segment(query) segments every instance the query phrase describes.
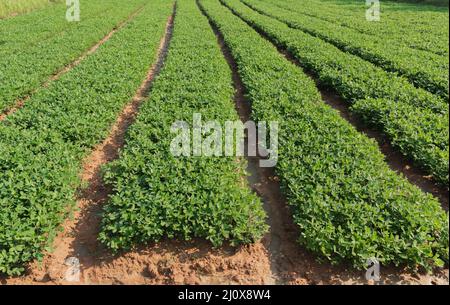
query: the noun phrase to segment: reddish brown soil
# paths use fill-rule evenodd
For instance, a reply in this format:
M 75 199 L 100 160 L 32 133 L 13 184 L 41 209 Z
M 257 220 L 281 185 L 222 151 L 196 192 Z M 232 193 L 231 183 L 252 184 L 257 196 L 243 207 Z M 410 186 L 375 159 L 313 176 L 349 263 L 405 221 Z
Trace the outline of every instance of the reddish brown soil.
M 271 275 L 266 277 L 280 284 L 347 284 L 366 283 L 365 272 L 350 271 L 343 267 L 334 267 L 327 264 L 319 264 L 313 255 L 297 243 L 299 228 L 293 223 L 292 216 L 280 188 L 279 180 L 273 169 L 258 167 L 260 157 L 248 157 L 249 184 L 253 190 L 257 192 L 262 199 L 268 216 L 268 223 L 270 227 L 270 232 L 262 241 L 267 250 L 271 267 Z M 217 37 L 219 45 L 232 71 L 233 81 L 236 92 L 235 96 L 236 108 L 242 121 L 250 120 L 251 111 L 251 103 L 245 97 L 245 88 L 240 78 L 236 64 L 229 50 L 225 44 L 223 37 L 216 27 L 211 22 L 210 24 Z M 435 275 L 412 275 L 405 270 L 397 268 L 383 268 L 382 273 L 382 283 L 421 283 L 448 284 L 448 270 L 436 270 Z M 330 96 L 322 90 L 323 100 L 328 100 Z M 340 101 L 340 105 L 344 104 L 337 96 L 333 96 L 333 101 Z
M 5 120 L 9 115 L 11 115 L 24 106 L 27 101 L 31 98 L 31 96 L 41 89 L 46 88 L 50 85 L 50 83 L 57 80 L 62 76 L 70 71 L 81 63 L 87 56 L 91 55 L 96 52 L 98 48 L 109 40 L 112 36 L 140 13 L 144 7 L 144 5 L 136 10 L 123 21 L 121 22 L 111 31 L 99 41 L 85 52 L 79 57 L 75 60 L 63 68 L 57 71 L 43 83 L 42 83 L 41 87 L 34 90 L 23 98 L 16 101 L 14 105 L 2 113 L 0 113 L 0 122 Z
M 20 15 L 29 13 L 36 10 L 42 9 L 44 7 L 36 7 L 38 8 L 34 8 L 26 10 L 22 12 L 12 12 L 5 16 L 0 16 L 0 20 L 4 20 L 15 17 Z M 50 2 L 46 5 L 50 5 L 55 4 L 55 3 Z
M 423 170 L 414 165 L 413 161 L 405 157 L 396 149 L 392 145 L 389 139 L 382 133 L 369 127 L 351 113 L 349 109 L 349 104 L 332 88 L 324 88 L 314 73 L 314 71 L 308 71 L 303 69 L 303 65 L 290 52 L 280 45 L 274 42 L 263 32 L 255 28 L 245 20 L 241 19 L 257 32 L 260 36 L 274 45 L 280 53 L 289 61 L 295 65 L 300 69 L 314 81 L 321 94 L 323 101 L 338 111 L 341 116 L 351 124 L 359 131 L 365 134 L 377 142 L 381 152 L 385 155 L 385 159 L 390 168 L 398 173 L 403 175 L 409 182 L 415 185 L 425 192 L 431 194 L 437 198 L 441 204 L 442 208 L 448 212 L 449 208 L 449 187 L 437 184 L 430 175 Z M 236 17 L 241 18 L 236 14 L 230 10 Z
M 125 108 L 112 129 L 109 137 L 93 151 L 90 157 L 86 159 L 82 179 L 89 183 L 89 187 L 80 194 L 78 201 L 79 210 L 75 215 L 74 219 L 66 222 L 63 233 L 55 240 L 55 251 L 47 255 L 41 264 L 32 263 L 27 274 L 23 277 L 4 279 L 4 284 L 375 284 L 365 281 L 365 272 L 361 271 L 348 270 L 344 267 L 333 267 L 327 263 L 321 264 L 317 262 L 314 256 L 296 242 L 299 232 L 293 221 L 285 200 L 280 191 L 279 179 L 275 175 L 272 169 L 263 169 L 258 166 L 259 157 L 248 158 L 248 170 L 251 175 L 248 179 L 248 185 L 261 196 L 268 216 L 270 231 L 261 241 L 254 244 L 236 248 L 225 245 L 219 249 L 213 249 L 209 243 L 203 240 L 181 241 L 167 240 L 141 247 L 130 252 L 113 256 L 97 242 L 97 235 L 99 230 L 101 205 L 105 202 L 110 191 L 103 185 L 99 171 L 101 165 L 118 157 L 118 150 L 123 144 L 125 130 L 132 122 L 151 85 L 152 79 L 162 65 L 171 35 L 173 16 L 168 21 L 167 32 L 161 43 L 158 63 L 154 65 L 133 101 Z M 448 270 L 438 270 L 432 275 L 412 275 L 402 269 L 381 267 L 381 284 L 393 283 L 448 284 Z M 243 121 L 247 120 L 251 112 L 251 107 L 244 97 L 244 88 L 237 72 L 236 66 L 219 33 L 215 31 L 218 38 L 218 42 L 233 72 L 233 80 L 236 90 L 235 98 L 236 108 Z M 79 282 L 67 281 L 66 274 L 69 268 L 65 262 L 70 256 L 80 259 L 81 275 Z
M 343 266 L 333 266 L 328 263 L 319 263 L 314 255 L 298 244 L 299 229 L 293 222 L 291 214 L 285 199 L 280 190 L 279 180 L 272 169 L 257 167 L 257 160 L 253 159 L 250 162 L 250 167 L 252 186 L 264 201 L 266 210 L 269 216 L 270 234 L 262 241 L 268 251 L 271 264 L 272 276 L 277 284 L 373 284 L 365 280 L 365 271 L 359 271 Z M 447 285 L 449 281 L 448 269 L 436 270 L 433 275 L 421 274 L 415 275 L 403 269 L 390 267 L 381 267 L 381 281 L 377 284 L 442 284 Z
M 77 205 L 79 210 L 75 213 L 74 219 L 64 223 L 64 232 L 57 237 L 54 244 L 55 249 L 45 257 L 42 263 L 35 262 L 30 265 L 26 276 L 2 280 L 6 284 L 85 284 L 101 283 L 116 284 L 174 284 L 241 283 L 245 284 L 256 283 L 260 284 L 273 282 L 270 278 L 270 266 L 266 249 L 262 243 L 235 248 L 226 246 L 219 249 L 213 249 L 209 243 L 201 240 L 186 242 L 167 240 L 120 255 L 113 256 L 98 243 L 97 236 L 99 231 L 101 206 L 107 200 L 110 190 L 102 184 L 100 166 L 118 157 L 118 151 L 123 145 L 125 131 L 132 122 L 151 85 L 153 79 L 161 67 L 168 48 L 173 22 L 174 15 L 169 18 L 166 34 L 161 41 L 157 63 L 152 68 L 132 102 L 124 109 L 112 129 L 110 135 L 102 144 L 95 148 L 91 155 L 85 160 L 82 179 L 90 185 L 79 196 Z M 81 273 L 80 282 L 67 281 L 66 274 L 69 268 L 65 261 L 70 257 L 75 257 L 80 260 Z
M 382 133 L 368 127 L 358 118 L 349 111 L 348 104 L 334 92 L 326 89 L 321 89 L 320 91 L 323 99 L 326 103 L 338 111 L 340 115 L 353 125 L 357 130 L 365 134 L 377 142 L 381 152 L 384 154 L 386 161 L 390 168 L 398 173 L 402 174 L 408 181 L 417 186 L 423 191 L 431 194 L 437 198 L 440 201 L 442 208 L 448 212 L 449 206 L 449 189 L 434 182 L 432 177 L 419 168 L 414 165 L 412 161 L 403 155 L 393 147 L 389 139 L 384 135 Z
M 441 204 L 442 208 L 448 212 L 449 208 L 449 189 L 434 182 L 433 178 L 422 170 L 414 165 L 412 160 L 409 159 L 392 146 L 391 142 L 385 135 L 378 131 L 369 127 L 357 117 L 350 112 L 348 103 L 337 94 L 333 89 L 327 88 L 323 88 L 316 77 L 310 72 L 305 72 L 310 78 L 314 80 L 320 92 L 323 101 L 339 112 L 340 116 L 346 120 L 356 128 L 359 132 L 363 133 L 370 138 L 375 140 L 379 147 L 380 151 L 384 154 L 386 162 L 391 169 L 404 176 L 411 183 L 417 186 L 423 191 L 431 194 L 437 198 Z M 292 63 L 301 68 L 300 62 L 296 59 L 283 48 L 278 50 Z

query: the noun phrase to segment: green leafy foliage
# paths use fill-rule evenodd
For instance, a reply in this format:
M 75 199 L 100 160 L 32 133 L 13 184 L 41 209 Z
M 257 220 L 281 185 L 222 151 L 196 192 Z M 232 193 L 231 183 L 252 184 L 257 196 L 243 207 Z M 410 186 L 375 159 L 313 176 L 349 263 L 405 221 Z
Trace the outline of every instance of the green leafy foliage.
M 43 90 L 34 95 L 23 108 L 7 118 L 0 126 L 0 272 L 11 275 L 19 274 L 24 271 L 24 265 L 31 260 L 42 258 L 44 251 L 50 247 L 61 223 L 71 211 L 73 206 L 76 190 L 80 185 L 79 176 L 83 159 L 87 156 L 92 148 L 106 137 L 109 129 L 126 103 L 130 101 L 145 76 L 156 56 L 156 50 L 164 33 L 166 21 L 171 12 L 172 3 L 164 0 L 154 0 L 131 22 L 123 28 L 82 63 Z
M 381 13 L 379 22 L 367 22 L 365 14 L 368 7 L 364 1 L 354 0 L 350 1 L 334 0 L 304 0 L 300 1 L 294 0 L 260 0 L 264 2 L 274 4 L 280 7 L 306 15 L 328 21 L 375 37 L 388 39 L 412 48 L 429 52 L 443 56 L 448 58 L 449 52 L 449 17 L 448 8 L 443 8 L 420 5 L 412 5 L 387 1 L 383 1 L 380 7 Z
M 0 3 L 0 19 L 3 18 L 12 16 L 14 14 L 19 14 L 28 12 L 45 6 L 51 4 L 62 2 L 62 0 L 2 0 Z
M 126 136 L 126 144 L 119 159 L 106 166 L 104 178 L 107 183 L 113 186 L 114 192 L 105 208 L 100 240 L 113 250 L 129 249 L 137 244 L 160 240 L 162 237 L 188 239 L 195 237 L 203 238 L 218 246 L 227 241 L 234 245 L 258 240 L 267 230 L 264 211 L 260 200 L 249 188 L 245 180 L 245 162 L 235 157 L 174 157 L 169 148 L 175 134 L 170 131 L 174 121 L 192 122 L 193 113 L 201 113 L 203 121 L 215 120 L 223 125 L 226 120 L 239 120 L 233 101 L 233 88 L 231 84 L 231 72 L 220 50 L 215 37 L 206 19 L 201 14 L 193 0 L 178 1 L 173 34 L 168 55 L 162 71 L 154 83 L 149 100 L 142 105 L 136 121 L 130 128 Z
M 200 4 L 223 35 L 226 45 L 230 48 L 252 104 L 254 120 L 280 120 L 279 157 L 276 173 L 280 176 L 283 190 L 293 211 L 294 219 L 300 230 L 300 242 L 313 252 L 334 263 L 349 262 L 356 268 L 364 268 L 368 257 L 376 257 L 384 264 L 407 265 L 414 267 L 421 266 L 429 269 L 448 261 L 448 217 L 435 198 L 424 193 L 405 179 L 389 169 L 375 142 L 357 131 L 334 110 L 323 103 L 313 81 L 294 65 L 283 58 L 271 43 L 260 37 L 254 30 L 224 7 L 218 0 L 200 0 Z
M 445 99 L 448 99 L 449 83 L 449 74 L 448 76 L 449 64 L 448 57 L 446 57 L 419 50 L 406 47 L 400 42 L 385 37 L 381 38 L 368 34 L 361 33 L 355 30 L 333 23 L 298 13 L 256 0 L 242 0 L 243 3 L 261 13 L 275 18 L 285 23 L 291 27 L 320 38 L 344 51 L 358 56 L 388 71 L 396 72 L 405 77 L 413 84 L 430 92 L 438 95 Z
M 0 24 L 0 113 L 15 104 L 16 100 L 24 97 L 32 92 L 45 82 L 54 74 L 75 60 L 99 41 L 122 21 L 144 4 L 145 0 L 133 0 L 127 1 L 111 0 L 95 1 L 81 1 L 80 6 L 83 13 L 79 22 L 69 22 L 65 19 L 66 9 L 65 5 L 52 5 L 25 18 L 19 17 L 6 20 Z
M 374 125 L 382 130 L 391 140 L 393 145 L 406 155 L 410 155 L 418 163 L 422 165 L 430 173 L 434 176 L 436 180 L 444 185 L 448 184 L 449 178 L 449 118 L 448 113 L 445 115 L 440 115 L 426 109 L 417 109 L 411 106 L 397 103 L 384 99 L 366 99 L 357 101 L 351 108 L 353 112 L 366 122 Z
M 434 112 L 436 120 L 429 122 L 415 120 L 414 124 L 406 121 L 402 121 L 412 132 L 405 133 L 400 130 L 395 132 L 395 140 L 393 131 L 385 134 L 396 144 L 400 144 L 399 137 L 402 137 L 401 143 L 414 143 L 414 133 L 426 133 L 425 137 L 432 139 L 436 133 L 448 120 L 448 103 L 424 90 L 416 88 L 404 79 L 392 73 L 387 72 L 356 56 L 343 52 L 334 46 L 318 38 L 294 29 L 289 28 L 286 24 L 256 12 L 238 0 L 222 0 L 223 3 L 244 20 L 260 31 L 264 32 L 274 43 L 285 48 L 307 69 L 312 71 L 318 76 L 320 83 L 336 90 L 343 98 L 351 103 L 368 98 L 389 100 L 396 105 L 396 109 L 405 108 L 404 112 L 413 107 L 418 109 L 414 113 L 422 111 L 425 113 Z M 441 150 L 434 155 L 432 160 L 428 160 L 429 154 L 423 155 L 424 151 L 420 146 L 408 145 L 398 145 L 402 153 L 413 160 L 431 174 L 435 174 L 435 180 L 441 182 L 448 183 L 448 160 L 443 158 L 448 157 L 449 147 L 447 140 L 446 144 L 435 149 Z M 385 131 L 395 126 L 403 128 L 402 126 L 391 124 L 389 128 L 383 126 L 384 119 L 373 124 Z M 377 118 L 389 117 L 388 113 L 371 118 L 372 122 Z M 389 108 L 379 108 L 378 111 L 389 111 Z M 368 108 L 360 108 L 361 111 Z

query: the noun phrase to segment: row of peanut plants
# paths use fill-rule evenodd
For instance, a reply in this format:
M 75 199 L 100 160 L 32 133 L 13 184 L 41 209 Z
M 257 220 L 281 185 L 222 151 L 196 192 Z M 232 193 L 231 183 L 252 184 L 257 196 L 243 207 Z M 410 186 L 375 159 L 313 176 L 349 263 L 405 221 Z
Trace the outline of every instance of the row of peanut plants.
M 158 241 L 164 238 L 178 238 L 188 240 L 194 238 L 206 239 L 216 246 L 228 242 L 233 245 L 252 242 L 261 238 L 266 231 L 265 215 L 260 198 L 250 190 L 246 182 L 245 159 L 235 157 L 204 156 L 192 156 L 195 143 L 189 140 L 192 155 L 174 156 L 171 150 L 171 143 L 177 134 L 171 132 L 171 125 L 178 120 L 190 125 L 189 134 L 193 133 L 193 114 L 200 114 L 204 122 L 213 121 L 222 126 L 228 121 L 239 120 L 233 100 L 233 89 L 230 69 L 222 55 L 215 36 L 206 19 L 199 11 L 194 0 L 177 1 L 176 18 L 167 59 L 160 74 L 154 83 L 148 100 L 142 106 L 136 120 L 127 133 L 126 142 L 119 159 L 106 167 L 104 176 L 107 184 L 111 185 L 114 192 L 104 210 L 100 240 L 114 251 L 129 249 L 139 244 Z M 201 132 L 204 142 L 212 132 L 203 125 Z
M 276 172 L 280 177 L 282 189 L 293 212 L 294 221 L 300 228 L 300 242 L 316 254 L 334 263 L 350 262 L 355 268 L 365 268 L 367 258 L 377 257 L 383 264 L 408 265 L 412 267 L 422 266 L 428 269 L 448 262 L 448 218 L 436 199 L 422 191 L 389 168 L 376 143 L 357 131 L 334 110 L 323 102 L 314 82 L 297 67 L 285 59 L 270 42 L 264 39 L 244 22 L 234 15 L 217 0 L 199 0 L 200 5 L 221 33 L 236 62 L 238 70 L 252 105 L 252 116 L 255 121 L 280 121 L 279 156 Z
M 449 150 L 449 119 L 448 102 L 422 89 L 416 88 L 406 80 L 392 73 L 387 72 L 360 58 L 342 51 L 330 44 L 318 38 L 298 30 L 290 28 L 282 22 L 256 12 L 238 0 L 222 0 L 220 1 L 237 15 L 263 34 L 275 44 L 285 49 L 296 58 L 304 68 L 316 75 L 320 84 L 333 89 L 344 99 L 352 105 L 356 113 L 360 114 L 366 108 L 369 112 L 361 118 L 369 118 L 371 123 L 383 132 L 402 153 L 433 176 L 436 181 L 443 184 L 448 184 Z M 416 118 L 412 121 L 405 120 L 402 114 L 407 114 L 410 108 L 415 108 L 414 114 Z M 370 103 L 375 109 L 366 107 Z M 379 99 L 384 102 L 372 102 Z M 373 112 L 376 116 L 368 117 Z
M 449 63 L 448 58 L 427 52 L 406 47 L 396 40 L 393 40 L 388 37 L 381 38 L 367 34 L 362 33 L 327 21 L 294 12 L 291 10 L 280 8 L 275 5 L 265 3 L 258 0 L 242 0 L 242 2 L 259 12 L 288 24 L 290 27 L 295 28 L 324 40 L 344 51 L 358 56 L 388 71 L 395 72 L 406 78 L 413 84 L 418 87 L 422 88 L 443 98 L 448 100 L 449 82 Z
M 132 99 L 155 59 L 168 17 L 172 12 L 173 2 L 162 0 L 154 0 L 148 4 L 138 16 L 119 31 L 108 41 L 82 63 L 43 90 L 39 91 L 28 101 L 24 107 L 7 118 L 0 126 L 0 273 L 17 274 L 24 272 L 27 261 L 42 259 L 45 252 L 51 249 L 52 242 L 63 222 L 71 212 L 76 201 L 77 190 L 81 185 L 80 176 L 83 160 L 90 154 L 91 150 L 107 136 L 110 128 L 125 105 Z
M 16 101 L 28 95 L 37 89 L 53 75 L 78 58 L 117 26 L 147 1 L 141 0 L 123 1 L 111 0 L 103 1 L 95 0 L 80 3 L 80 22 L 68 22 L 65 18 L 65 7 L 55 6 L 50 6 L 48 16 L 39 14 L 37 19 L 33 14 L 30 18 L 35 21 L 37 25 L 30 24 L 30 28 L 26 30 L 14 22 L 15 30 L 0 38 L 2 42 L 0 53 L 1 58 L 0 65 L 0 113 L 15 105 Z
M 354 3 L 344 2 L 305 0 L 306 1 L 286 0 L 281 1 L 275 0 L 261 0 L 261 1 L 274 4 L 280 7 L 306 15 L 324 20 L 370 35 L 381 38 L 388 38 L 393 41 L 400 42 L 409 47 L 448 57 L 449 51 L 449 19 L 448 8 L 425 6 L 421 4 L 410 4 L 386 2 L 380 3 L 380 19 L 377 21 L 368 21 L 366 18 L 366 12 L 369 7 L 363 2 L 355 0 Z

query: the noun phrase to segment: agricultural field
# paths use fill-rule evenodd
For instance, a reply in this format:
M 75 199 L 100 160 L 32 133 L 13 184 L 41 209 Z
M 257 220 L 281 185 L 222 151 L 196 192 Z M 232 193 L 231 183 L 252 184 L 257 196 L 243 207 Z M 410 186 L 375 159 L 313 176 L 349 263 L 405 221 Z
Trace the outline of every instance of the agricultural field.
M 430 3 L 381 2 L 379 21 L 368 20 L 366 3 L 354 0 L 99 0 L 60 1 L 0 1 L 0 281 L 5 284 L 415 284 L 448 284 L 449 244 L 449 49 L 449 7 Z M 381 266 L 381 273 L 371 277 L 367 270 L 372 265 Z M 79 8 L 79 20 L 69 18 L 73 7 Z
M 62 0 L 2 0 L 0 3 L 0 18 L 4 18 L 16 16 L 16 15 L 26 13 L 45 6 L 51 4 L 62 2 Z

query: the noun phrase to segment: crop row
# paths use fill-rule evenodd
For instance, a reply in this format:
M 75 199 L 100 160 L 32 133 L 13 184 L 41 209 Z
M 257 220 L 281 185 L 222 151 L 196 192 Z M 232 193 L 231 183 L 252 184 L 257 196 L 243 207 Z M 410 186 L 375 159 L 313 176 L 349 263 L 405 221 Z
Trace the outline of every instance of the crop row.
M 57 3 L 36 11 L 29 14 L 1 21 L 0 27 L 1 46 L 0 53 L 3 56 L 18 52 L 29 52 L 28 48 L 58 36 L 64 35 L 68 32 L 75 30 L 79 30 L 87 21 L 112 14 L 117 15 L 116 5 L 121 3 L 117 0 L 97 0 L 85 2 L 87 0 L 80 0 L 80 22 L 69 22 L 66 19 L 66 7 L 65 2 Z M 131 0 L 129 3 L 128 14 L 139 5 L 145 4 L 143 0 Z
M 146 1 L 140 0 L 134 0 L 130 2 L 118 1 L 97 1 L 83 3 L 83 13 L 80 22 L 66 22 L 64 11 L 60 11 L 61 15 L 46 19 L 40 24 L 48 24 L 49 35 L 47 39 L 43 39 L 30 44 L 23 44 L 27 39 L 35 34 L 36 30 L 23 31 L 11 37 L 3 38 L 7 43 L 1 49 L 2 62 L 0 60 L 0 112 L 13 105 L 19 99 L 24 97 L 42 84 L 53 74 L 76 59 L 88 49 L 95 44 L 134 11 Z M 55 22 L 53 18 L 64 20 L 63 24 Z
M 381 4 L 381 16 L 380 21 L 374 22 L 368 22 L 365 17 L 367 7 L 364 2 L 355 2 L 353 6 L 348 3 L 334 3 L 331 1 L 319 1 L 309 0 L 305 1 L 287 0 L 282 1 L 272 0 L 262 0 L 263 2 L 270 3 L 289 10 L 338 24 L 357 31 L 374 36 L 384 38 L 388 37 L 409 47 L 448 57 L 449 50 L 448 41 L 448 9 L 434 7 L 434 11 L 431 7 L 426 8 L 421 5 L 410 6 L 406 9 L 404 8 L 405 4 L 385 2 Z
M 65 28 L 68 24 L 64 17 L 66 13 L 66 6 L 62 2 L 53 4 L 25 15 L 21 15 L 5 20 L 0 20 L 0 35 L 2 43 L 2 48 L 7 47 L 11 44 L 20 44 L 24 46 L 27 44 L 42 40 Z M 23 35 L 30 32 L 34 32 L 34 35 Z M 46 21 L 51 19 L 53 23 Z
M 245 182 L 245 160 L 236 157 L 174 156 L 171 152 L 171 142 L 177 134 L 171 132 L 172 123 L 183 120 L 193 129 L 193 113 L 201 114 L 203 123 L 213 120 L 223 126 L 225 122 L 239 120 L 233 101 L 233 87 L 231 83 L 231 72 L 220 50 L 215 37 L 205 17 L 201 15 L 194 0 L 178 1 L 173 34 L 167 59 L 160 74 L 154 83 L 149 100 L 142 105 L 136 121 L 130 128 L 126 136 L 126 143 L 119 159 L 105 167 L 104 180 L 113 187 L 114 192 L 104 211 L 100 240 L 113 250 L 128 249 L 137 244 L 160 240 L 164 237 L 185 239 L 204 238 L 217 246 L 228 240 L 231 244 L 248 243 L 260 238 L 266 230 L 265 215 L 261 201 L 249 188 Z M 203 126 L 202 133 L 204 139 L 212 132 Z
M 256 12 L 237 0 L 220 0 L 230 9 L 248 23 L 266 35 L 272 42 L 285 48 L 297 59 L 303 67 L 313 72 L 318 76 L 320 83 L 336 90 L 341 96 L 352 104 L 368 98 L 391 100 L 390 104 L 395 106 L 396 110 L 405 113 L 404 109 L 416 108 L 415 112 L 421 119 L 409 122 L 398 117 L 397 122 L 389 127 L 383 125 L 385 119 L 375 122 L 376 118 L 389 117 L 387 113 L 380 113 L 371 120 L 392 140 L 395 140 L 394 144 L 398 144 L 400 139 L 402 143 L 410 143 L 410 145 L 396 145 L 401 152 L 426 170 L 431 174 L 436 174 L 435 179 L 444 183 L 448 182 L 448 153 L 449 149 L 448 134 L 448 104 L 439 98 L 421 89 L 416 88 L 404 79 L 385 71 L 358 57 L 341 51 L 334 46 L 318 38 L 294 29 L 289 28 L 286 24 Z M 426 121 L 429 112 L 435 113 L 433 122 Z M 415 135 L 423 134 L 421 140 L 416 142 Z M 377 111 L 391 111 L 387 108 L 380 107 Z M 434 150 L 436 152 L 424 155 L 424 151 Z M 400 130 L 390 130 L 394 126 L 398 126 Z M 437 133 L 447 126 L 444 133 Z M 403 129 L 413 131 L 405 133 Z
M 49 5 L 49 0 L 2 0 L 0 3 L 0 20 L 3 18 L 12 17 L 13 14 L 19 14 L 24 13 Z M 63 0 L 52 0 L 53 3 L 57 2 L 61 2 Z
M 411 105 L 399 104 L 388 99 L 369 99 L 358 100 L 352 105 L 351 110 L 357 116 L 367 123 L 379 129 L 390 138 L 392 144 L 396 147 L 403 153 L 411 158 L 424 169 L 435 178 L 436 181 L 443 185 L 448 185 L 449 179 L 449 114 L 439 115 L 428 109 L 418 109 Z
M 105 138 L 116 118 L 126 103 L 130 101 L 145 76 L 155 57 L 160 40 L 164 33 L 166 21 L 172 10 L 172 3 L 164 0 L 154 0 L 132 21 L 123 28 L 82 63 L 43 90 L 35 94 L 24 107 L 7 118 L 0 127 L 0 273 L 17 274 L 24 271 L 24 264 L 31 260 L 42 258 L 44 251 L 48 250 L 63 221 L 73 208 L 76 190 L 80 185 L 79 176 L 84 158 L 88 155 L 92 148 Z
M 381 38 L 358 32 L 354 30 L 312 17 L 298 13 L 256 0 L 243 0 L 241 1 L 260 13 L 274 18 L 285 23 L 291 27 L 295 28 L 324 40 L 344 51 L 358 56 L 388 71 L 395 72 L 405 77 L 417 87 L 422 88 L 443 98 L 448 100 L 449 82 L 449 77 L 448 73 L 449 67 L 448 58 L 427 52 L 413 49 L 403 46 L 396 41 L 392 41 L 385 37 Z
M 200 0 L 201 5 L 222 34 L 237 64 L 238 70 L 252 103 L 254 121 L 267 121 L 276 120 L 280 122 L 279 141 L 279 158 L 276 171 L 280 178 L 283 191 L 293 211 L 294 221 L 300 228 L 300 242 L 315 253 L 335 263 L 346 261 L 358 268 L 365 268 L 367 258 L 376 257 L 384 264 L 404 264 L 428 267 L 439 265 L 448 260 L 448 217 L 434 198 L 424 193 L 389 168 L 375 142 L 359 132 L 341 117 L 337 112 L 322 101 L 313 81 L 279 54 L 272 44 L 260 37 L 258 33 L 220 4 L 218 0 Z

